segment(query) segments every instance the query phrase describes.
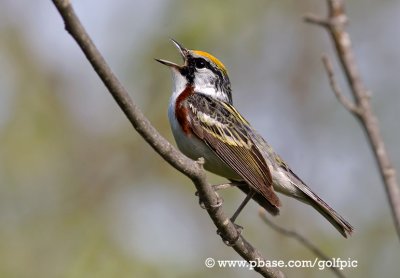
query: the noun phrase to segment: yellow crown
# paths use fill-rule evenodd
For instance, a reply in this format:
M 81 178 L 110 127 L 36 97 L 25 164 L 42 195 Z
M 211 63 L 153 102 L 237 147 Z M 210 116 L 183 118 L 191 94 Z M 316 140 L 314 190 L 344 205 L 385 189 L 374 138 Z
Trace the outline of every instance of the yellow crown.
M 207 58 L 217 65 L 218 68 L 224 72 L 224 74 L 227 74 L 227 70 L 222 62 L 212 55 L 206 52 L 198 50 L 193 50 L 194 53 L 200 56 L 206 57 Z

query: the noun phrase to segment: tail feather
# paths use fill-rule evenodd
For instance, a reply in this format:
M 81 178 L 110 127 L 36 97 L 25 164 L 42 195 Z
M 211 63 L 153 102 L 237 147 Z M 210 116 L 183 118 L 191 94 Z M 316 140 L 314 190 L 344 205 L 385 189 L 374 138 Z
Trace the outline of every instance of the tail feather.
M 309 204 L 315 209 L 326 219 L 346 238 L 347 238 L 349 234 L 350 236 L 354 230 L 354 228 L 340 215 L 320 198 L 317 195 L 313 194 L 315 196 L 308 196 L 307 194 L 308 203 L 307 201 L 305 202 Z
M 300 189 L 303 194 L 295 196 L 291 196 L 301 201 L 312 206 L 315 209 L 327 220 L 346 238 L 354 232 L 354 228 L 340 215 L 326 203 L 307 186 L 303 183 L 300 185 L 296 185 L 297 188 Z
M 354 232 L 354 228 L 340 215 L 326 203 L 307 186 L 299 180 L 299 185 L 292 183 L 300 190 L 298 195 L 288 195 L 297 199 L 302 202 L 312 206 L 315 209 L 327 220 L 346 238 Z M 270 213 L 275 216 L 279 214 L 279 208 L 273 205 L 262 195 L 256 192 L 252 199 L 258 203 L 262 207 Z M 238 186 L 246 195 L 249 193 L 250 189 L 246 182 L 242 182 L 234 181 Z
M 326 203 L 305 184 L 294 172 L 287 168 L 287 173 L 289 176 L 293 185 L 303 193 L 296 196 L 295 195 L 291 196 L 305 203 L 311 205 L 315 209 L 327 220 L 346 238 L 354 232 L 354 228 L 340 215 Z

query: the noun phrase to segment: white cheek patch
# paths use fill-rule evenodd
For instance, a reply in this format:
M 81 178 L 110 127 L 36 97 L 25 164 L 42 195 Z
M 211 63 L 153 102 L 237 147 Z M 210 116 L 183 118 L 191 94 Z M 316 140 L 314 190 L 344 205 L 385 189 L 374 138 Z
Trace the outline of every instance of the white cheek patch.
M 229 99 L 227 95 L 223 92 L 219 90 L 215 87 L 215 81 L 213 78 L 213 73 L 209 70 L 202 72 L 198 71 L 194 80 L 194 88 L 195 92 L 198 92 L 212 97 L 225 102 L 229 102 Z
M 206 69 L 208 70 L 200 70 L 195 73 L 195 77 L 194 81 L 195 87 L 204 88 L 214 88 L 213 75 L 213 74 L 210 70 Z

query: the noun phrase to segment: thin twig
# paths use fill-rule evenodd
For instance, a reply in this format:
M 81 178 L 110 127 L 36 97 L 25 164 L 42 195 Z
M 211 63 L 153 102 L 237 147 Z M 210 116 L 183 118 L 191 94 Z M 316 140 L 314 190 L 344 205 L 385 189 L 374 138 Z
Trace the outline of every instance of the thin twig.
M 344 95 L 339 87 L 338 83 L 337 83 L 335 78 L 332 64 L 328 56 L 324 55 L 322 57 L 323 64 L 327 73 L 330 83 L 332 89 L 334 93 L 339 101 L 348 111 L 352 113 L 359 114 L 360 112 L 355 104 L 351 101 Z
M 305 15 L 304 18 L 305 22 L 322 26 L 323 27 L 328 27 L 330 23 L 324 18 L 322 18 L 318 16 L 312 15 L 314 14 L 308 14 L 310 15 Z
M 64 21 L 65 27 L 81 48 L 90 63 L 133 126 L 137 131 L 158 154 L 172 166 L 191 179 L 196 187 L 202 202 L 204 203 L 208 213 L 217 228 L 220 235 L 226 241 L 232 243 L 232 248 L 243 258 L 248 261 L 265 261 L 260 252 L 256 249 L 239 233 L 234 225 L 223 211 L 220 199 L 206 179 L 206 175 L 201 162 L 196 162 L 186 157 L 175 148 L 164 138 L 160 135 L 130 98 L 128 93 L 111 70 L 104 59 L 101 54 L 95 46 L 76 15 L 69 0 L 52 0 L 58 10 Z M 284 275 L 278 268 L 260 267 L 256 267 L 255 270 L 265 277 L 284 277 Z
M 374 155 L 384 186 L 391 210 L 395 227 L 400 240 L 400 191 L 395 170 L 391 162 L 380 131 L 378 121 L 372 110 L 370 102 L 370 95 L 363 83 L 354 58 L 350 37 L 345 28 L 348 20 L 345 11 L 344 4 L 344 0 L 326 0 L 328 7 L 328 15 L 326 19 L 320 19 L 313 15 L 304 17 L 306 22 L 313 23 L 321 26 L 320 22 L 327 22 L 322 26 L 326 27 L 330 35 L 343 71 L 347 80 L 355 102 L 352 106 L 357 108 L 353 111 L 349 110 L 360 122 L 365 132 Z M 345 104 L 341 103 L 347 108 Z
M 310 241 L 300 234 L 294 230 L 290 230 L 282 227 L 276 224 L 269 219 L 263 209 L 259 209 L 259 215 L 264 222 L 266 224 L 271 228 L 280 234 L 284 235 L 285 236 L 293 238 L 296 240 L 308 249 L 313 253 L 319 258 L 324 261 L 328 261 L 332 259 L 326 255 L 315 245 Z M 340 270 L 339 268 L 332 266 L 331 265 L 330 270 L 334 272 L 338 277 L 345 278 L 344 274 Z

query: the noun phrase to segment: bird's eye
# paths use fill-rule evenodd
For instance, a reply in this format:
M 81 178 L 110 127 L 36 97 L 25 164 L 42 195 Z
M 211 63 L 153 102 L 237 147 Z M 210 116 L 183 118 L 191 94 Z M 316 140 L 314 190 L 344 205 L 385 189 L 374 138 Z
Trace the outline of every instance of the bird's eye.
M 204 59 L 198 58 L 200 59 L 196 59 L 195 62 L 195 64 L 196 68 L 200 69 L 205 67 L 206 65 L 206 63 Z

